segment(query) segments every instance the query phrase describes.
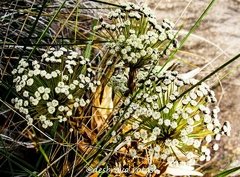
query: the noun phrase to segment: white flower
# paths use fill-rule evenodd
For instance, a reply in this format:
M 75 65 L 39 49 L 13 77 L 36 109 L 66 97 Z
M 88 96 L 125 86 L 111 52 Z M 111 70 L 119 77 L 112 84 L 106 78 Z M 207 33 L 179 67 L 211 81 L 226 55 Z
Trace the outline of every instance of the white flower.
M 46 116 L 45 115 L 41 115 L 39 118 L 39 120 L 43 122 L 46 121 Z
M 80 107 L 79 106 L 79 103 L 77 102 L 76 102 L 72 105 L 76 108 Z
M 12 72 L 13 76 L 14 75 L 17 73 L 17 69 L 13 69 Z
M 127 143 L 130 143 L 132 140 L 133 139 L 129 136 L 126 136 L 125 139 Z
M 210 123 L 211 121 L 211 116 L 207 114 L 208 115 L 204 115 L 204 122 L 206 123 Z
M 200 119 L 199 113 L 198 115 L 197 113 L 194 117 L 195 122 L 196 121 L 199 121 Z
M 46 80 L 47 79 L 51 79 L 52 77 L 52 75 L 48 73 L 45 75 Z
M 157 145 L 154 147 L 154 151 L 159 152 L 160 152 L 161 148 L 159 145 Z
M 29 92 L 25 90 L 23 93 L 24 98 L 25 97 L 29 97 Z
M 27 85 L 30 86 L 34 83 L 34 80 L 31 78 L 30 77 L 27 81 Z
M 194 111 L 189 107 L 188 107 L 185 109 L 186 113 L 190 114 Z
M 158 123 L 159 125 L 163 125 L 163 119 L 159 119 Z
M 70 94 L 66 97 L 70 100 L 73 99 L 73 95 L 71 94 Z
M 84 99 L 80 99 L 79 103 L 81 107 L 87 106 L 86 105 L 86 103 Z
M 80 84 L 79 83 L 79 81 L 77 80 L 73 80 L 73 84 L 76 85 Z M 70 88 L 71 88 L 71 87 L 70 86 Z
M 61 89 L 59 87 L 55 87 L 55 91 L 57 94 L 61 92 Z
M 161 116 L 162 115 L 158 112 L 153 112 L 152 116 L 154 120 L 155 119 L 156 120 L 160 118 Z
M 52 106 L 54 107 L 58 106 L 59 102 L 57 100 L 53 99 L 52 102 Z
M 33 98 L 32 103 L 34 106 L 38 105 L 39 102 L 38 99 L 34 99 Z
M 206 138 L 205 138 L 208 143 L 209 143 L 213 140 L 212 139 L 211 135 L 207 135 Z
M 72 110 L 69 110 L 66 115 L 68 116 L 72 116 Z
M 27 125 L 29 126 L 33 125 L 33 118 L 28 118 L 27 121 Z
M 36 98 L 41 96 L 40 95 L 40 94 L 37 90 L 34 94 Z
M 190 119 L 187 119 L 187 123 L 190 125 L 193 125 L 194 124 L 194 120 L 192 118 L 188 118 Z
M 58 87 L 64 87 L 65 83 L 64 85 L 64 82 L 58 82 Z M 64 76 L 66 76 L 65 74 Z
M 96 91 L 97 87 L 93 87 L 95 86 L 91 87 L 91 90 L 94 94 Z
M 121 52 L 123 55 L 127 54 L 127 50 L 126 49 L 122 49 Z
M 161 131 L 159 127 L 155 127 L 153 130 L 153 134 L 155 135 L 159 135 Z
M 62 105 L 58 107 L 58 109 L 61 113 L 62 112 L 65 110 L 64 105 L 63 107 Z
M 219 141 L 221 139 L 221 135 L 220 134 L 216 134 L 215 136 L 215 140 Z
M 24 72 L 24 68 L 20 68 L 18 71 L 19 74 L 22 74 Z
M 51 106 L 48 108 L 48 112 L 51 114 L 53 114 L 55 111 L 55 107 Z
M 71 69 L 68 69 L 68 71 L 71 75 L 73 73 L 73 69 L 69 68 Z
M 33 72 L 33 75 L 36 76 L 40 74 L 40 70 L 39 69 L 35 69 Z
M 165 114 L 169 113 L 169 109 L 168 108 L 164 108 L 163 111 Z
M 41 70 L 40 73 L 41 77 L 46 77 L 44 76 L 48 73 L 44 70 Z
M 45 88 L 44 92 L 47 94 L 49 94 L 51 92 L 50 88 Z
M 134 149 L 130 149 L 129 152 L 130 156 L 135 157 L 137 154 L 136 150 Z
M 43 100 L 48 100 L 49 98 L 49 94 L 45 93 L 42 95 Z
M 45 130 L 48 126 L 47 124 L 42 124 L 42 126 Z
M 172 123 L 171 121 L 171 126 L 173 129 L 177 128 L 177 122 L 173 121 Z
M 134 136 L 137 140 L 138 139 L 141 137 L 139 132 L 134 132 Z
M 26 108 L 29 104 L 29 103 L 26 99 L 23 104 Z
M 48 54 L 46 53 L 45 52 L 42 56 L 43 59 L 48 57 Z
M 24 100 L 20 99 L 16 102 L 20 105 L 18 106 L 22 106 L 23 102 L 23 101 Z
M 85 81 L 86 83 L 90 83 L 91 79 L 89 77 L 85 77 Z
M 55 78 L 58 76 L 57 72 L 55 71 L 54 70 L 51 74 L 52 77 Z
M 49 127 L 53 126 L 53 121 L 52 123 L 49 119 L 48 121 L 48 125 Z
M 19 85 L 16 86 L 16 91 L 18 92 L 23 88 Z
M 165 126 L 169 126 L 171 123 L 172 122 L 168 119 L 165 119 L 164 122 Z
M 169 109 L 171 109 L 173 106 L 173 104 L 171 103 L 169 103 L 165 106 Z
M 201 155 L 199 159 L 200 161 L 204 161 L 205 159 L 205 155 Z
M 74 85 L 76 84 L 70 84 L 70 88 L 69 86 L 70 90 L 73 90 L 77 87 L 75 86 L 79 84 Z
M 226 134 L 228 136 L 230 136 L 231 131 L 231 127 L 229 121 L 225 121 L 222 128 L 225 135 Z
M 25 81 L 29 78 L 28 77 L 27 75 L 23 75 L 22 78 L 23 81 Z
M 135 122 L 132 124 L 132 128 L 135 129 L 137 129 L 139 127 L 139 123 Z
M 84 88 L 84 86 L 81 82 L 79 85 L 79 88 Z
M 79 53 L 73 51 L 69 54 L 71 54 L 73 58 L 77 58 L 78 54 Z
M 188 134 L 192 133 L 193 131 L 193 126 L 187 125 L 189 126 L 185 126 L 187 127 L 185 128 Z
M 211 131 L 214 129 L 214 125 L 212 123 L 208 123 L 207 125 L 207 129 Z
M 64 111 L 66 111 L 70 110 L 68 106 L 65 106 L 64 109 Z
M 162 153 L 164 154 L 161 154 L 160 158 L 164 160 L 166 160 L 168 156 L 169 155 Z
M 175 157 L 171 156 L 170 155 L 167 159 L 168 164 L 172 164 L 175 160 Z
M 192 159 L 194 156 L 193 152 L 188 152 L 186 156 L 188 159 Z
M 61 50 L 57 51 L 54 51 L 53 53 L 55 57 L 61 57 L 63 55 L 63 51 Z
M 201 142 L 198 140 L 194 140 L 193 148 L 194 147 L 195 148 L 199 148 L 201 146 Z
M 183 120 L 184 119 L 188 119 L 189 117 L 189 115 L 187 113 L 183 112 L 182 115 Z
M 67 52 L 67 49 L 65 47 L 61 47 L 60 50 L 64 51 L 62 52 Z
M 208 161 L 212 158 L 211 157 L 210 155 L 206 155 L 206 161 Z
M 43 86 L 42 86 L 38 87 L 39 94 L 40 92 L 41 94 L 45 92 L 45 90 Z
M 213 146 L 213 150 L 216 151 L 219 149 L 219 145 L 218 144 L 214 144 Z

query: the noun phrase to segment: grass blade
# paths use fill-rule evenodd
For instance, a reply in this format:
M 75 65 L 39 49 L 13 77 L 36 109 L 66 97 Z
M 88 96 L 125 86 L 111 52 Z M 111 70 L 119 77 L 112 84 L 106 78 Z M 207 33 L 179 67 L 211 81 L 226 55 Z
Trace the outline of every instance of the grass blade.
M 215 176 L 216 177 L 225 177 L 231 174 L 240 170 L 240 166 L 227 170 L 223 171 Z

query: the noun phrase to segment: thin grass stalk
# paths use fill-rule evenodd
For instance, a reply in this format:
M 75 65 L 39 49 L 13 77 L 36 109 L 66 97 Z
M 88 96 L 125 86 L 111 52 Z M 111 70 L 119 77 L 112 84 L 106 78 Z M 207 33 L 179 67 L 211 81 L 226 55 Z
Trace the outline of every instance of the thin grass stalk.
M 121 7 L 119 8 L 123 7 L 123 6 L 116 4 L 115 4 L 108 2 L 97 0 L 90 0 L 88 1 L 100 3 L 102 4 L 109 5 L 117 7 Z
M 65 0 L 57 10 L 53 17 L 51 19 L 47 26 L 38 39 L 36 43 L 36 44 L 40 44 L 39 43 L 42 39 L 48 30 L 50 26 L 61 10 L 64 5 L 65 5 L 66 1 L 67 0 Z M 35 51 L 37 48 L 37 46 L 34 46 L 34 47 L 30 53 L 27 59 L 28 61 L 30 59 L 32 55 Z
M 28 43 L 30 43 L 30 39 L 34 33 L 34 31 L 42 14 L 44 9 L 45 9 L 46 3 L 47 5 L 47 0 L 44 0 L 42 5 L 36 18 L 27 38 L 26 39 Z M 20 53 L 19 60 L 17 61 L 20 61 L 23 56 L 26 49 L 27 45 L 22 45 L 24 46 L 23 48 L 23 52 Z M 10 57 L 7 62 L 6 66 L 3 72 L 4 73 L 6 72 L 7 67 L 10 60 Z M 4 75 L 4 74 L 2 76 L 2 80 Z

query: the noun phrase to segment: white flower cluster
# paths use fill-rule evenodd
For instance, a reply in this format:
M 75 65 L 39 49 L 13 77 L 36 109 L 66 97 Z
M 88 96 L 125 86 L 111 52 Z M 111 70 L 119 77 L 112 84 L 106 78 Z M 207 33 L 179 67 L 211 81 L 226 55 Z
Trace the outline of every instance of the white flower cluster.
M 164 74 L 152 73 L 149 79 L 141 89 L 134 99 L 130 96 L 125 100 L 120 111 L 115 115 L 114 120 L 118 120 L 122 118 L 126 119 L 128 130 L 122 134 L 128 144 L 124 147 L 130 155 L 130 158 L 143 158 L 148 157 L 150 165 L 157 160 L 161 160 L 172 166 L 186 165 L 193 166 L 199 161 L 209 161 L 211 157 L 211 150 L 218 150 L 219 147 L 218 142 L 221 138 L 222 135 L 230 135 L 230 130 L 231 130 L 229 122 L 225 122 L 222 126 L 218 118 L 218 112 L 221 110 L 216 106 L 214 106 L 216 99 L 213 91 L 204 83 L 196 87 L 191 91 L 178 100 L 177 97 L 192 85 L 197 84 L 195 79 L 184 80 L 176 71 L 166 71 Z M 132 149 L 132 143 L 137 144 L 135 149 Z M 145 73 L 140 74 L 141 78 L 145 78 Z
M 43 128 L 47 128 L 53 126 L 53 121 L 57 120 L 61 122 L 67 121 L 78 109 L 79 107 L 83 107 L 90 103 L 90 98 L 88 98 L 87 93 L 94 93 L 100 82 L 95 79 L 96 73 L 92 66 L 90 61 L 74 51 L 61 47 L 59 50 L 52 48 L 44 54 L 43 53 L 41 62 L 34 60 L 29 62 L 25 59 L 21 59 L 17 68 L 12 71 L 12 74 L 16 76 L 13 81 L 15 84 L 16 90 L 20 95 L 11 101 L 14 105 L 21 113 L 25 114 L 29 125 L 36 121 L 41 124 Z
M 107 44 L 111 54 L 117 54 L 121 56 L 121 60 L 123 60 L 127 65 L 142 66 L 142 65 L 152 63 L 157 60 L 164 54 L 168 55 L 171 49 L 177 47 L 177 41 L 175 38 L 175 34 L 173 30 L 172 31 L 173 25 L 169 20 L 163 20 L 162 25 L 158 25 L 156 19 L 150 12 L 151 10 L 146 7 L 139 6 L 131 3 L 128 3 L 127 5 L 108 14 L 109 24 L 101 19 L 100 25 L 94 27 L 96 31 L 97 31 L 99 35 L 110 41 Z
M 112 76 L 109 83 L 113 88 L 115 92 L 125 93 L 128 89 L 127 82 L 128 84 L 128 69 L 130 68 L 120 68 L 115 66 L 115 71 Z

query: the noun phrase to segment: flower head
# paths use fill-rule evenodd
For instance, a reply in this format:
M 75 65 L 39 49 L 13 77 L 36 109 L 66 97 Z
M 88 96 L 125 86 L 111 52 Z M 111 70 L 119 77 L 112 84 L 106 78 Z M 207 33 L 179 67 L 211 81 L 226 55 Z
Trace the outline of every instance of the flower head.
M 183 78 L 175 72 L 167 71 L 162 74 L 153 71 L 150 75 L 151 82 L 140 90 L 139 89 L 137 95 L 134 99 L 131 95 L 126 99 L 129 107 L 124 114 L 128 114 L 128 115 L 124 123 L 133 127 L 126 132 L 122 132 L 122 136 L 132 136 L 131 144 L 141 144 L 141 148 L 136 153 L 135 158 L 140 158 L 151 157 L 152 151 L 155 151 L 155 155 L 152 158 L 153 163 L 156 162 L 163 161 L 168 165 L 172 167 L 185 166 L 193 166 L 199 161 L 208 161 L 211 157 L 211 149 L 218 150 L 219 146 L 217 142 L 223 134 L 229 135 L 230 131 L 230 125 L 228 121 L 221 125 L 218 116 L 219 108 L 213 104 L 216 99 L 213 91 L 204 83 L 196 87 L 184 95 L 180 98 L 177 97 L 196 82 L 196 80 L 191 79 L 187 80 Z M 142 82 L 140 77 L 138 86 L 139 88 Z M 125 146 L 126 150 L 132 146 Z M 143 153 L 145 148 L 147 154 Z M 122 115 L 115 115 L 118 117 Z M 133 110 L 133 104 L 135 108 Z
M 114 10 L 107 15 L 107 20 L 100 20 L 100 25 L 94 27 L 96 31 L 97 31 L 98 35 L 105 39 L 109 40 L 107 47 L 112 55 L 116 55 L 128 66 L 134 65 L 136 67 L 140 67 L 147 64 L 151 64 L 157 61 L 161 57 L 169 52 L 173 48 L 177 47 L 177 41 L 175 38 L 175 34 L 173 30 L 173 23 L 168 20 L 163 20 L 161 25 L 157 24 L 157 20 L 156 19 L 149 8 L 136 5 L 132 3 L 128 3 L 121 8 Z
M 12 70 L 15 77 L 14 81 L 16 89 L 20 96 L 13 100 L 14 106 L 22 113 L 27 115 L 30 114 L 30 118 L 28 120 L 28 125 L 31 125 L 36 122 L 39 122 L 44 129 L 52 126 L 55 120 L 59 120 L 59 122 L 63 122 L 75 112 L 77 111 L 79 106 L 85 106 L 90 102 L 87 95 L 96 91 L 97 81 L 95 76 L 95 72 L 89 59 L 85 58 L 73 50 L 68 50 L 64 48 L 56 49 L 52 48 L 43 54 L 41 63 L 36 60 L 29 62 L 25 59 L 21 59 L 16 70 Z

